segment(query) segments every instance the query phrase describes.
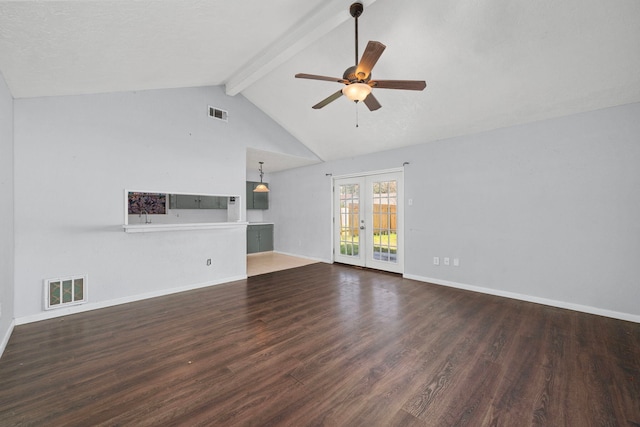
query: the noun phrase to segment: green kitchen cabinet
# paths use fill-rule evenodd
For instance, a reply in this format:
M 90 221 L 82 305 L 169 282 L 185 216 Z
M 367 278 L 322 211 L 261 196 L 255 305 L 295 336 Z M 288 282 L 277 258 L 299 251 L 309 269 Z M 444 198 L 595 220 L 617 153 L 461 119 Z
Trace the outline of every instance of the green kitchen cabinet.
M 246 196 L 247 204 L 246 209 L 258 209 L 265 210 L 269 208 L 269 192 L 259 192 L 257 193 L 253 191 L 261 182 L 257 182 L 247 181 L 246 184 Z M 268 183 L 263 183 L 268 187 Z
M 170 194 L 170 209 L 227 209 L 228 196 L 209 196 L 199 195 L 177 194 Z
M 269 251 L 273 251 L 274 247 L 273 235 L 274 233 L 274 224 L 250 224 L 247 228 L 247 254 Z

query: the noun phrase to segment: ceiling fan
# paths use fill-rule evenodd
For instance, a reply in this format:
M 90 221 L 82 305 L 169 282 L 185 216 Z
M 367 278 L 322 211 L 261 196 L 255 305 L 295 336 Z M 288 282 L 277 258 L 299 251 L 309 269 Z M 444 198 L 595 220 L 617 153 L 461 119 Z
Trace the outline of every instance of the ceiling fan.
M 329 96 L 312 107 L 314 109 L 320 109 L 344 95 L 355 102 L 363 101 L 371 112 L 382 107 L 372 93 L 372 88 L 413 90 L 422 91 L 426 86 L 425 81 L 409 80 L 371 80 L 371 71 L 383 52 L 386 46 L 378 41 L 369 41 L 361 58 L 358 63 L 358 18 L 362 13 L 364 8 L 362 3 L 356 2 L 350 6 L 350 14 L 355 20 L 355 65 L 346 69 L 342 78 L 331 77 L 301 73 L 295 74 L 296 78 L 330 81 L 342 83 L 346 86 Z

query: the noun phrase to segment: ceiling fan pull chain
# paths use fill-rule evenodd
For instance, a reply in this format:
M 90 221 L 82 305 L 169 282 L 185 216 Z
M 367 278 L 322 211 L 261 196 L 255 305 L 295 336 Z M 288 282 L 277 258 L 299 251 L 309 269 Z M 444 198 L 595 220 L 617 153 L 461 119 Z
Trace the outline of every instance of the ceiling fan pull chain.
M 358 103 L 356 100 L 355 104 L 356 114 L 356 128 L 360 127 L 359 126 L 359 122 L 358 107 Z

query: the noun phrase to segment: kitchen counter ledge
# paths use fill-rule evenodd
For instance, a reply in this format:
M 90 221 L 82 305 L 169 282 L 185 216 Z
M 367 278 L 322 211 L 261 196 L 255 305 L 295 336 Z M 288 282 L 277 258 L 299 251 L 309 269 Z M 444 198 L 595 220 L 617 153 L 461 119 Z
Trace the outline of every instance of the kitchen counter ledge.
M 124 224 L 123 228 L 126 233 L 160 232 L 175 231 L 202 230 L 213 229 L 232 228 L 241 227 L 245 228 L 249 224 L 246 222 L 221 222 L 217 223 L 190 223 L 168 224 L 157 224 L 153 223 L 149 224 Z

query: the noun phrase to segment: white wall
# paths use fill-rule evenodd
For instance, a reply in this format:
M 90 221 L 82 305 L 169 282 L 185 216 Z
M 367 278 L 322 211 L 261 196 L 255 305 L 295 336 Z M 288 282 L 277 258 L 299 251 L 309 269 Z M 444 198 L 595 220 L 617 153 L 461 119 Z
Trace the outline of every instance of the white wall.
M 618 107 L 350 159 L 270 174 L 270 209 L 263 212 L 263 220 L 276 222 L 275 250 L 329 261 L 331 257 L 331 177 L 325 176 L 401 167 L 405 160 L 405 199 L 413 199 L 413 206 L 406 206 L 406 276 L 586 307 L 616 314 L 640 317 L 640 263 L 640 172 L 640 103 Z M 2 312 L 0 333 L 7 330 L 13 316 L 22 321 L 42 319 L 43 278 L 88 273 L 90 305 L 99 305 L 232 279 L 245 274 L 245 231 L 231 230 L 130 234 L 123 233 L 124 189 L 211 194 L 245 194 L 245 147 L 314 158 L 311 153 L 241 96 L 227 97 L 221 88 L 195 88 L 80 96 L 12 100 L 3 80 L 0 84 L 0 184 L 5 195 L 14 192 L 15 214 L 8 203 L 0 204 L 2 259 Z M 205 116 L 207 104 L 229 110 L 229 124 Z M 457 268 L 431 265 L 432 256 L 460 257 L 461 265 Z M 213 267 L 206 267 L 205 259 L 213 258 Z
M 411 162 L 405 168 L 405 276 L 542 302 L 640 321 L 640 159 L 640 103 L 618 107 L 430 143 L 387 152 L 271 174 L 271 208 L 268 215 L 278 226 L 275 242 L 275 250 L 321 259 L 331 259 L 331 202 L 329 173 L 335 175 L 401 167 L 404 161 Z M 433 266 L 433 256 L 460 258 L 460 267 Z M 413 206 L 406 204 L 411 197 Z
M 0 193 L 2 197 L 2 203 L 0 203 L 0 327 L 0 355 L 8 340 L 13 326 L 14 310 L 14 291 L 13 287 L 14 279 L 14 200 L 13 167 L 13 99 L 3 77 L 0 73 Z
M 227 97 L 220 87 L 209 87 L 15 100 L 15 314 L 18 324 L 50 316 L 43 312 L 43 279 L 78 274 L 89 274 L 89 308 L 185 288 L 237 279 L 246 276 L 246 238 L 244 228 L 217 230 L 130 234 L 124 233 L 124 189 L 199 194 L 245 194 L 246 150 L 248 146 L 264 150 L 313 156 L 301 144 L 241 96 Z M 206 116 L 209 104 L 229 111 L 229 123 L 218 121 Z M 212 267 L 206 265 L 206 258 L 213 258 Z

